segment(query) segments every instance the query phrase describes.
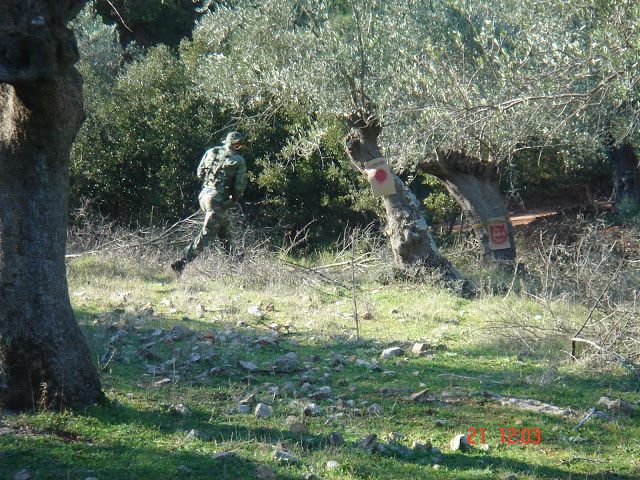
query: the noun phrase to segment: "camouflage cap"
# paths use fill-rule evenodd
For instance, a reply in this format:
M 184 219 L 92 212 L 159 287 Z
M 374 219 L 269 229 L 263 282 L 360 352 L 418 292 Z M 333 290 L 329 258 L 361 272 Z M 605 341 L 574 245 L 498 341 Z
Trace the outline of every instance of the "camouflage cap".
M 244 137 L 241 133 L 236 131 L 231 131 L 233 132 L 228 133 L 225 140 L 225 144 L 230 145 L 231 145 L 242 142 L 244 138 Z

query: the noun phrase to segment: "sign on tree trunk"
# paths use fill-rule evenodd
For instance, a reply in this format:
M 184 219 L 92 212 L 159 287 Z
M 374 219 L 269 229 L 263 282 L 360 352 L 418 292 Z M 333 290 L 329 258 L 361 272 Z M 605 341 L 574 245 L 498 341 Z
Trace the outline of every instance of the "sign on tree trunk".
M 396 193 L 395 183 L 389 165 L 384 157 L 379 157 L 364 163 L 365 172 L 369 182 L 371 184 L 374 196 L 377 197 L 392 195 Z
M 497 250 L 510 249 L 511 245 L 509 237 L 506 219 L 505 217 L 498 217 L 494 218 L 488 219 L 487 223 L 489 235 L 490 250 Z

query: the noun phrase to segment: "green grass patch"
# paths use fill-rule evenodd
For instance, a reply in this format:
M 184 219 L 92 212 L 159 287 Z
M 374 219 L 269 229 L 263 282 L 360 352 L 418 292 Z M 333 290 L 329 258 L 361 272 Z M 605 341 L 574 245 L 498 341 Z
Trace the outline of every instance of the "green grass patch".
M 469 300 L 437 286 L 418 282 L 377 282 L 374 275 L 358 279 L 356 297 L 361 338 L 356 338 L 353 295 L 346 275 L 337 283 L 281 263 L 268 264 L 248 257 L 242 265 L 216 256 L 194 262 L 179 280 L 164 268 L 137 260 L 95 255 L 69 261 L 70 292 L 76 315 L 97 362 L 108 403 L 78 411 L 23 413 L 3 412 L 0 418 L 0 478 L 11 478 L 24 468 L 35 479 L 254 479 L 259 467 L 270 466 L 278 479 L 324 478 L 329 479 L 636 479 L 640 474 L 640 428 L 636 378 L 618 364 L 585 357 L 576 362 L 566 352 L 571 348 L 563 328 L 580 325 L 589 311 L 587 307 L 559 302 L 552 306 L 524 293 L 488 294 Z M 632 406 L 629 412 L 594 416 L 574 429 L 603 396 L 623 399 Z M 477 442 L 469 452 L 451 451 L 449 441 L 472 428 L 484 433 L 484 444 Z M 565 411 L 562 415 L 501 404 L 500 397 L 536 400 Z M 510 429 L 539 433 L 540 443 L 503 443 Z M 362 438 L 375 433 L 378 446 L 370 452 L 357 447 Z M 252 412 L 258 402 L 272 406 L 273 415 L 257 419 Z M 286 466 L 273 456 L 278 449 L 294 456 L 298 463 Z M 402 355 L 384 359 L 380 354 L 389 347 L 401 347 Z M 311 417 L 302 413 L 310 402 L 318 406 L 321 414 Z M 309 431 L 292 433 L 291 424 L 304 423 Z M 412 394 L 427 390 L 424 403 L 410 399 Z M 427 344 L 422 355 L 411 353 L 415 343 Z M 329 442 L 331 432 L 339 433 L 344 443 Z M 234 452 L 232 459 L 215 459 L 219 452 Z M 250 373 L 238 362 L 252 362 L 257 369 Z M 251 413 L 241 413 L 238 406 L 246 400 Z M 251 314 L 248 307 L 258 307 L 264 316 Z

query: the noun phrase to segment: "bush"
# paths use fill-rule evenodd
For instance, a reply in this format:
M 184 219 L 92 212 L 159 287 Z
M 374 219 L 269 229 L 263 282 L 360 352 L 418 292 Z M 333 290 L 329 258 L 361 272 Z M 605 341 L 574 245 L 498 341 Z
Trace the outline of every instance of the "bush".
M 105 89 L 98 77 L 89 77 L 86 87 L 89 99 L 87 120 L 80 132 L 72 153 L 71 174 L 71 206 L 78 207 L 85 198 L 93 199 L 104 215 L 125 223 L 142 224 L 179 217 L 192 212 L 197 206 L 195 200 L 199 186 L 195 176 L 195 170 L 212 131 L 218 130 L 225 122 L 223 115 L 213 106 L 198 97 L 180 61 L 174 57 L 166 46 L 150 49 L 146 57 L 127 65 L 114 79 L 115 83 L 112 89 Z

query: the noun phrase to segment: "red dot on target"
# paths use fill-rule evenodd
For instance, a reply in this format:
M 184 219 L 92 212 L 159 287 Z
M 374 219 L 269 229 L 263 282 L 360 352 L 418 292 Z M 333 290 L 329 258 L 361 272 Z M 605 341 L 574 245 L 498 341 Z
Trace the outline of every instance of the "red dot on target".
M 377 181 L 381 183 L 385 181 L 387 179 L 387 175 L 388 176 L 386 171 L 382 169 L 378 169 L 377 171 L 376 169 L 375 177 L 374 177 Z

